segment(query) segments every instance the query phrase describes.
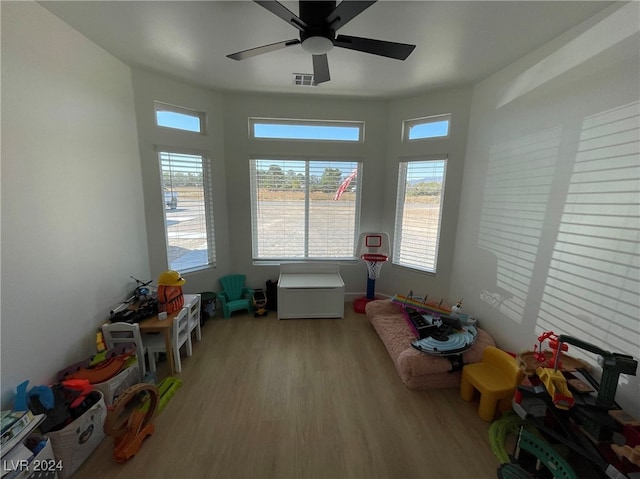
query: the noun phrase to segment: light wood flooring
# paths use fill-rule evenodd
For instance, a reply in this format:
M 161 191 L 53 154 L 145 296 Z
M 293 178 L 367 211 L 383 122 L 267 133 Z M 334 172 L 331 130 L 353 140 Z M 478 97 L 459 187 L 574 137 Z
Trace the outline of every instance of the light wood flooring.
M 235 313 L 230 320 L 217 317 L 207 321 L 202 329 L 202 342 L 194 342 L 193 357 L 183 359 L 182 386 L 154 422 L 157 431 L 144 442 L 139 453 L 124 464 L 112 461 L 113 439 L 108 436 L 74 475 L 72 479 L 187 478 L 362 478 L 494 479 L 499 463 L 488 446 L 488 425 L 476 416 L 477 403 L 466 403 L 459 398 L 457 389 L 414 391 L 407 389 L 401 381 L 383 345 L 365 315 L 355 314 L 351 304 L 346 304 L 344 319 L 278 320 L 275 312 L 260 318 Z M 159 369 L 161 375 L 167 372 L 167 366 L 164 362 Z

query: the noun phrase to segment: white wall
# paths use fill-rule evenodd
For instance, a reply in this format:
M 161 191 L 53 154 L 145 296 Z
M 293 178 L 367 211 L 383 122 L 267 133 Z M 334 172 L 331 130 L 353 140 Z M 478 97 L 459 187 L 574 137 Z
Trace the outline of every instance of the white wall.
M 639 119 L 638 3 L 618 4 L 474 87 L 459 221 L 457 229 L 451 290 L 464 297 L 464 309 L 478 316 L 481 325 L 494 336 L 499 346 L 516 352 L 532 348 L 543 330 L 572 335 L 606 350 L 640 357 L 639 262 Z M 622 376 L 617 398 L 623 407 L 638 416 L 640 412 L 640 384 L 637 376 Z M 596 356 L 571 346 L 569 353 L 595 362 Z
M 28 378 L 33 385 L 50 384 L 58 370 L 95 353 L 95 334 L 111 308 L 131 291 L 130 275 L 145 278 L 149 275 L 141 178 L 130 71 L 127 67 L 34 2 L 1 2 L 2 26 L 2 235 L 1 332 L 2 410 L 12 405 L 15 385 Z
M 394 216 L 399 161 L 407 156 L 426 155 L 430 153 L 448 153 L 450 158 L 447 180 L 443 229 L 444 242 L 439 255 L 440 267 L 438 277 L 385 265 L 376 286 L 376 293 L 391 295 L 426 288 L 435 294 L 446 295 L 453 252 L 453 238 L 457 221 L 458 198 L 461 184 L 471 89 L 454 89 L 421 96 L 390 101 L 352 100 L 329 98 L 312 98 L 301 96 L 225 95 L 225 149 L 227 180 L 232 263 L 237 270 L 247 274 L 253 287 L 263 287 L 266 279 L 277 279 L 279 268 L 275 266 L 254 266 L 251 259 L 251 226 L 250 221 L 249 156 L 259 154 L 339 157 L 346 151 L 348 155 L 363 162 L 362 199 L 360 231 L 386 231 L 393 238 Z M 252 140 L 248 138 L 248 117 L 348 120 L 365 121 L 365 140 L 363 144 L 343 145 L 319 142 L 311 145 L 307 143 Z M 400 144 L 402 120 L 450 112 L 454 117 L 451 138 L 411 145 Z M 366 291 L 367 273 L 365 264 L 359 260 L 340 264 L 348 300 L 364 295 Z
M 391 101 L 354 100 L 285 95 L 223 94 L 179 82 L 134 68 L 133 77 L 145 197 L 149 255 L 153 278 L 166 269 L 166 243 L 161 201 L 159 168 L 154 144 L 210 151 L 214 162 L 214 193 L 217 267 L 186 274 L 185 292 L 219 290 L 218 277 L 231 272 L 246 273 L 250 287 L 264 288 L 266 279 L 278 279 L 278 266 L 254 265 L 252 261 L 249 174 L 249 157 L 257 154 L 307 157 L 352 158 L 364 162 L 361 224 L 361 231 L 387 231 L 393 237 L 394 216 L 398 163 L 403 157 L 436 153 L 449 153 L 443 232 L 443 246 L 440 251 L 438 276 L 423 274 L 386 265 L 376 290 L 382 294 L 392 295 L 412 288 L 447 295 L 462 173 L 471 89 L 458 89 Z M 250 140 L 247 121 L 251 117 L 365 121 L 365 140 L 362 144 L 311 143 Z M 155 127 L 153 100 L 207 112 L 209 122 L 207 136 Z M 400 143 L 402 120 L 441 113 L 453 113 L 451 138 L 408 145 Z M 342 262 L 341 268 L 348 299 L 363 296 L 366 288 L 366 267 L 362 261 Z
M 229 237 L 227 223 L 227 193 L 225 164 L 222 97 L 219 93 L 172 80 L 135 68 L 132 73 L 134 89 L 145 202 L 149 258 L 152 274 L 151 279 L 156 280 L 160 273 L 168 269 L 166 253 L 167 249 L 163 214 L 164 208 L 158 155 L 156 151 L 156 145 L 197 151 L 206 153 L 212 160 L 214 217 L 217 266 L 184 275 L 187 281 L 183 287 L 183 291 L 190 293 L 219 290 L 217 278 L 229 272 L 230 268 Z M 157 127 L 155 121 L 154 100 L 207 113 L 206 135 Z
M 377 229 L 381 227 L 383 197 L 380 193 L 384 187 L 387 126 L 388 111 L 386 102 L 298 96 L 260 95 L 236 95 L 228 94 L 224 96 L 225 108 L 225 150 L 227 177 L 229 220 L 229 233 L 231 240 L 231 261 L 236 272 L 247 274 L 250 287 L 264 287 L 267 279 L 277 280 L 279 266 L 252 265 L 249 171 L 249 157 L 258 154 L 309 157 L 344 158 L 344 154 L 363 162 L 363 179 L 361 227 L 365 229 Z M 365 121 L 365 143 L 347 145 L 323 142 L 310 143 L 250 140 L 248 136 L 248 117 L 342 120 Z M 341 264 L 341 271 L 348 293 L 357 292 L 364 293 L 366 286 L 366 268 L 362 262 L 354 261 Z
M 380 193 L 384 196 L 383 211 L 384 223 L 383 230 L 388 232 L 393 243 L 399 162 L 417 158 L 430 159 L 431 155 L 447 157 L 447 166 L 436 273 L 432 274 L 392 265 L 390 261 L 382 267 L 380 278 L 376 282 L 376 291 L 390 295 L 399 294 L 405 295 L 411 290 L 418 295 L 428 294 L 432 298 L 446 298 L 449 302 L 457 300 L 455 289 L 449 292 L 451 271 L 465 156 L 467 131 L 471 98 L 471 87 L 438 91 L 418 96 L 391 101 L 388 124 L 386 170 L 384 189 Z M 402 125 L 405 120 L 432 116 L 442 114 L 452 114 L 449 137 L 416 141 L 410 143 L 402 142 Z

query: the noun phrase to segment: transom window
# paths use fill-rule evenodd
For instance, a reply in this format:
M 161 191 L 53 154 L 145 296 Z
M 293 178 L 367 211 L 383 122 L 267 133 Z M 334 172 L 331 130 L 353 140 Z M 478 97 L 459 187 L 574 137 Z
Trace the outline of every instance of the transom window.
M 170 105 L 159 102 L 154 102 L 155 108 L 156 122 L 157 126 L 204 134 L 205 130 L 206 113 L 200 112 L 180 107 Z
M 215 266 L 215 254 L 211 167 L 209 158 L 202 155 L 165 151 L 159 151 L 159 157 L 162 179 L 162 190 L 164 206 L 165 229 L 167 241 L 168 268 L 181 272 Z
M 417 119 L 411 120 L 407 120 L 403 122 L 403 141 L 409 141 L 434 138 L 439 138 L 448 137 L 449 133 L 451 118 L 450 113 L 445 115 L 441 115 Z
M 399 166 L 393 259 L 394 264 L 424 271 L 435 273 L 436 268 L 446 168 L 446 159 L 425 160 L 401 162 Z
M 364 124 L 360 122 L 336 121 L 291 120 L 281 119 L 263 119 L 249 118 L 250 130 L 250 137 L 256 139 L 308 140 L 325 141 L 356 142 L 362 142 L 364 133 Z
M 277 159 L 252 159 L 250 163 L 250 172 L 252 215 L 253 257 L 254 261 L 271 261 L 309 259 L 355 259 L 355 239 L 359 224 L 361 163 L 353 161 Z

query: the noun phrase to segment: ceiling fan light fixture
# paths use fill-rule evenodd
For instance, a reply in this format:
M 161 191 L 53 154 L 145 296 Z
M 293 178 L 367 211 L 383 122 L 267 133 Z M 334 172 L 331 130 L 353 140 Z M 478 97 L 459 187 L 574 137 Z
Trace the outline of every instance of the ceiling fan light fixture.
M 406 44 L 346 35 L 335 35 L 337 31 L 377 1 L 353 0 L 343 0 L 339 2 L 335 0 L 299 0 L 299 18 L 278 0 L 255 0 L 253 1 L 298 30 L 300 40 L 294 39 L 273 43 L 227 55 L 228 59 L 239 60 L 301 44 L 303 51 L 312 55 L 314 83 L 321 84 L 331 80 L 327 54 L 334 47 L 363 52 L 384 57 L 405 60 L 414 49 L 415 45 Z
M 320 55 L 328 53 L 333 47 L 333 42 L 328 38 L 321 36 L 310 36 L 302 41 L 302 47 L 305 51 L 314 55 Z

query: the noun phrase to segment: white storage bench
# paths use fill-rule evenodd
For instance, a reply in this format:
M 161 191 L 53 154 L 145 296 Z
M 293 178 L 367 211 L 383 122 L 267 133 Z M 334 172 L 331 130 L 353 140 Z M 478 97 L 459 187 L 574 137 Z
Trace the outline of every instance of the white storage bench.
M 339 263 L 288 263 L 281 265 L 278 286 L 278 319 L 305 318 L 342 318 L 344 314 L 344 284 L 339 271 Z

